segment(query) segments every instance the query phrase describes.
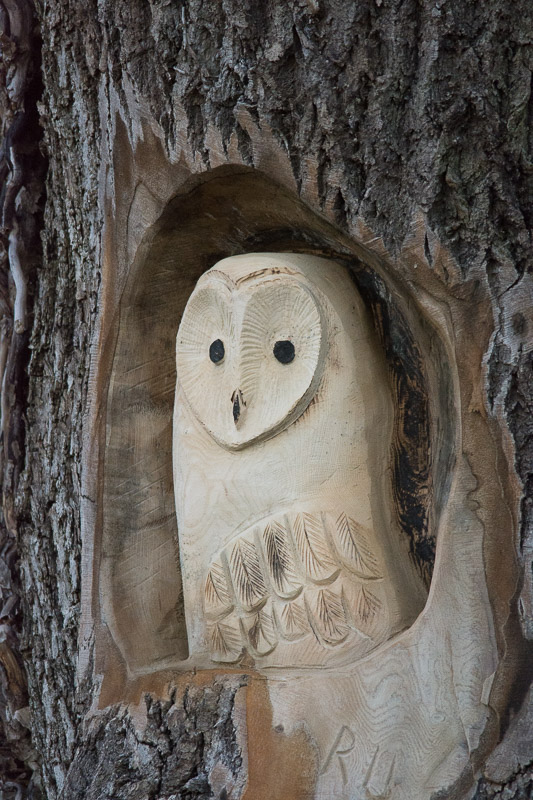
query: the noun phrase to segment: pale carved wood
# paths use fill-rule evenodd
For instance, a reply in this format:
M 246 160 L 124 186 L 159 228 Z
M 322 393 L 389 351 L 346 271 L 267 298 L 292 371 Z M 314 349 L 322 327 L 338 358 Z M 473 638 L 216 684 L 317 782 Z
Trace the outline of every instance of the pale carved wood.
M 303 728 L 316 755 L 317 777 L 313 796 L 318 800 L 390 797 L 421 800 L 459 781 L 490 717 L 488 699 L 495 670 L 494 637 L 483 576 L 482 529 L 466 498 L 476 487 L 463 461 L 458 464 L 454 485 L 458 505 L 443 511 L 436 570 L 427 606 L 422 582 L 391 514 L 391 474 L 388 468 L 394 412 L 385 369 L 367 313 L 345 268 L 320 258 L 285 254 L 244 255 L 221 262 L 203 277 L 192 295 L 177 336 L 177 385 L 174 418 L 174 474 L 190 664 L 205 669 L 221 662 L 250 666 L 266 674 L 274 726 L 290 735 Z M 278 365 L 271 350 L 276 339 L 298 330 L 298 305 L 274 301 L 285 313 L 283 320 L 268 316 L 268 299 L 263 328 L 253 333 L 264 340 L 249 353 L 246 307 L 266 285 L 283 292 L 296 281 L 309 289 L 321 311 L 313 320 L 321 333 L 311 330 L 312 374 L 319 373 L 313 397 L 305 393 L 313 378 L 308 375 L 299 390 L 290 385 L 290 365 Z M 231 416 L 234 391 L 244 384 L 241 362 L 253 358 L 264 382 L 261 392 L 250 381 L 242 396 L 255 420 L 249 429 Z M 209 344 L 223 336 L 227 354 L 221 363 L 209 363 Z M 306 343 L 295 333 L 296 359 Z M 288 386 L 285 419 L 279 394 Z M 203 315 L 191 322 L 189 315 L 198 313 L 198 291 Z M 275 413 L 271 410 L 269 388 L 275 393 Z M 221 301 L 226 312 L 216 314 Z
M 174 421 L 175 486 L 189 652 L 194 664 L 209 667 L 214 662 L 239 662 L 245 650 L 263 667 L 309 667 L 350 664 L 413 622 L 426 600 L 423 584 L 408 553 L 408 543 L 390 522 L 391 488 L 389 460 L 394 414 L 384 361 L 365 307 L 347 270 L 340 265 L 316 257 L 290 254 L 251 254 L 223 260 L 203 276 L 190 299 L 177 335 L 177 384 Z M 282 364 L 273 353 L 277 342 L 290 342 L 292 361 Z M 214 364 L 209 355 L 211 343 L 224 341 L 225 356 Z M 235 419 L 234 396 L 239 391 L 244 409 Z

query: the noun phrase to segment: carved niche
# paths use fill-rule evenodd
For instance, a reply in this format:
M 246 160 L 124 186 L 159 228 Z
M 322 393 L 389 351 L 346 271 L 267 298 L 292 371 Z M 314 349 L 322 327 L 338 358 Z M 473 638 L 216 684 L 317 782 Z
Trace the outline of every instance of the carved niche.
M 502 635 L 517 577 L 512 560 L 512 488 L 501 465 L 506 463 L 498 426 L 481 412 L 482 358 L 491 334 L 480 288 L 473 304 L 451 291 L 449 271 L 424 262 L 424 241 L 415 243 L 396 269 L 389 268 L 386 253 L 348 238 L 263 174 L 246 169 L 215 171 L 154 211 L 152 220 L 102 324 L 103 350 L 93 412 L 86 484 L 83 622 L 79 676 L 91 668 L 102 679 L 99 707 L 138 700 L 143 691 L 159 697 L 163 686 L 242 677 L 245 712 L 234 719 L 243 760 L 241 789 L 224 784 L 219 791 L 232 800 L 369 800 L 429 800 L 434 795 L 463 798 L 498 737 L 499 714 L 506 708 L 512 676 L 513 632 Z M 488 594 L 497 571 L 509 595 Z M 460 359 L 466 350 L 480 354 L 466 364 Z

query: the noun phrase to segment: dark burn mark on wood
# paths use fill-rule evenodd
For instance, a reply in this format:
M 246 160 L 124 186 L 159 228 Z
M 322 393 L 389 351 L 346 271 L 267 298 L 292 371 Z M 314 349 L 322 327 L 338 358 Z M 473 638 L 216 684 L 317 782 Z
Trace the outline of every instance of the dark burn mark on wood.
M 371 309 L 375 326 L 386 355 L 396 408 L 395 428 L 393 439 L 393 490 L 400 523 L 410 543 L 411 554 L 426 582 L 430 582 L 435 556 L 435 537 L 429 529 L 429 510 L 432 485 L 432 456 L 429 401 L 422 356 L 405 319 L 397 305 L 393 301 L 384 281 L 373 271 L 360 265 L 353 273 L 356 284 L 367 305 Z

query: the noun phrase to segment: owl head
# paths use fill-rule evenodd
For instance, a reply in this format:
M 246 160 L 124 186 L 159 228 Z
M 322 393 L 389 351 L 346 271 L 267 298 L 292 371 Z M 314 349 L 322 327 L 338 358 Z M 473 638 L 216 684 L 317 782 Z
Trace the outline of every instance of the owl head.
M 186 401 L 198 421 L 218 444 L 229 450 L 240 450 L 253 443 L 270 438 L 286 428 L 304 412 L 313 398 L 321 379 L 327 348 L 322 301 L 300 267 L 311 257 L 292 254 L 255 254 L 225 258 L 203 275 L 188 301 L 177 335 L 177 377 Z

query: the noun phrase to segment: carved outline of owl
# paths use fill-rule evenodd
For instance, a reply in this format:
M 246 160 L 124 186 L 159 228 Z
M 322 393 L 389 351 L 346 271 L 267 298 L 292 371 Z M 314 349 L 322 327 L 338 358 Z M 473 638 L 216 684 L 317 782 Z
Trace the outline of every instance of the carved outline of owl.
M 335 506 L 332 514 L 323 507 L 311 514 L 297 508 L 272 514 L 261 523 L 244 527 L 238 519 L 234 536 L 205 565 L 203 597 L 195 595 L 195 604 L 202 601 L 212 661 L 237 662 L 245 651 L 262 660 L 282 645 L 285 649 L 297 647 L 316 664 L 316 649 L 339 650 L 339 645 L 354 658 L 360 657 L 412 621 L 416 614 L 412 609 L 400 611 L 385 578 L 387 571 L 382 548 L 374 533 L 354 518 L 354 507 Z M 331 264 L 315 257 L 264 254 L 228 259 L 216 265 L 200 278 L 185 310 L 177 337 L 177 374 L 182 396 L 198 423 L 219 446 L 236 454 L 255 444 L 268 441 L 287 429 L 305 412 L 321 385 L 329 348 L 333 321 L 327 298 L 304 271 L 297 269 L 302 260 Z M 187 605 L 187 574 L 183 578 Z M 345 292 L 357 290 L 346 283 Z

